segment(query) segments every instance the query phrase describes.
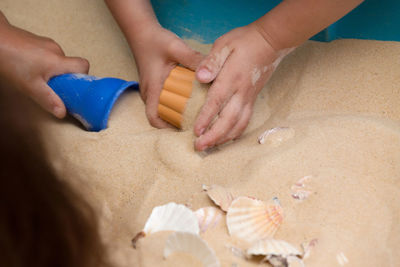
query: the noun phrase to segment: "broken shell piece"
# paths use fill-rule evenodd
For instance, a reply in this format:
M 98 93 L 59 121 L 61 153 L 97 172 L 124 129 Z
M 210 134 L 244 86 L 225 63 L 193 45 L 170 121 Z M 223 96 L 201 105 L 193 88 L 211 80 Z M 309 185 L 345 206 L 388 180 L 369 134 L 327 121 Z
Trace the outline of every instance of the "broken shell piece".
M 227 212 L 227 225 L 230 235 L 251 243 L 261 239 L 269 238 L 273 236 L 282 222 L 283 218 L 283 211 L 280 205 L 274 204 L 267 204 L 259 200 L 246 197 L 239 197 L 233 201 Z
M 302 258 L 305 259 L 309 258 L 311 254 L 312 251 L 318 243 L 318 239 L 313 239 L 309 242 L 305 242 L 301 244 L 301 246 L 303 250 L 303 254 Z
M 231 204 L 234 198 L 234 197 L 231 192 L 227 189 L 221 186 L 217 185 L 210 185 L 212 186 L 203 185 L 202 187 L 204 191 L 206 191 L 210 199 L 218 206 L 224 211 L 226 212 Z
M 293 128 L 285 127 L 277 127 L 264 131 L 258 138 L 258 143 L 261 144 L 267 143 L 272 145 L 273 146 L 279 146 L 281 143 L 290 139 L 295 135 L 295 131 Z
M 195 213 L 198 219 L 200 229 L 201 233 L 203 233 L 209 229 L 211 229 L 215 227 L 220 221 L 223 215 L 223 213 L 220 209 L 213 207 L 205 207 L 197 210 Z
M 253 244 L 247 251 L 247 255 L 251 256 L 253 255 L 276 256 L 280 256 L 286 258 L 289 256 L 301 256 L 302 254 L 301 252 L 292 245 L 287 242 L 283 240 L 278 240 L 270 238 L 266 238 L 258 241 Z
M 175 252 L 182 252 L 187 253 L 195 257 L 201 261 L 205 267 L 219 267 L 220 265 L 219 261 L 215 253 L 207 244 L 207 243 L 198 236 L 190 233 L 179 232 L 175 232 L 170 235 L 167 240 L 164 250 L 164 259 Z
M 307 184 L 306 185 L 307 181 L 313 176 L 306 176 L 302 178 L 294 184 L 293 184 L 291 188 L 292 194 L 291 194 L 293 198 L 301 201 L 309 197 L 310 194 L 312 194 L 312 191 L 308 190 L 306 190 Z
M 197 217 L 193 211 L 183 205 L 172 202 L 162 206 L 158 206 L 153 209 L 151 214 L 146 223 L 143 231 L 139 233 L 132 239 L 132 244 L 135 248 L 137 240 L 150 234 L 161 231 L 176 231 L 187 232 L 195 234 L 199 234 L 199 226 Z
M 340 252 L 336 257 L 339 264 L 342 266 L 346 265 L 349 261 L 343 252 Z

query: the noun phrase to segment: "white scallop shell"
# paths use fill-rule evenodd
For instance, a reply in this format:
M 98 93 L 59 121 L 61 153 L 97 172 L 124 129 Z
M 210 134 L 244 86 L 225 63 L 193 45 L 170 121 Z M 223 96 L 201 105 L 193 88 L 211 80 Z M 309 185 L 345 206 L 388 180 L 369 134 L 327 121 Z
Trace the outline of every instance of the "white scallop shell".
M 203 234 L 206 230 L 214 228 L 220 221 L 223 215 L 223 213 L 220 209 L 213 207 L 205 207 L 199 209 L 195 211 L 195 213 L 198 219 L 201 234 L 202 232 Z
M 276 127 L 267 130 L 261 134 L 258 138 L 258 143 L 261 144 L 268 143 L 272 145 L 273 146 L 277 146 L 281 144 L 283 142 L 290 139 L 295 135 L 295 131 L 293 128 L 285 127 Z
M 190 254 L 198 259 L 202 262 L 205 267 L 220 267 L 219 261 L 215 253 L 207 244 L 207 243 L 198 236 L 190 233 L 179 232 L 175 232 L 170 235 L 167 240 L 164 250 L 164 258 L 166 258 L 170 255 L 175 252 L 182 252 Z
M 154 233 L 160 231 L 174 231 L 187 232 L 195 234 L 199 234 L 199 226 L 197 217 L 193 211 L 183 205 L 172 202 L 162 206 L 158 206 L 154 208 L 144 227 L 143 231 L 145 234 L 149 234 Z
M 206 191 L 210 199 L 218 206 L 224 211 L 226 212 L 234 199 L 234 197 L 231 192 L 227 189 L 221 186 L 217 185 L 210 185 L 212 186 L 203 185 L 203 190 Z
M 289 256 L 299 256 L 303 254 L 296 248 L 294 246 L 283 240 L 278 240 L 270 238 L 266 238 L 258 241 L 253 244 L 247 251 L 247 255 L 251 256 L 252 255 L 276 256 L 280 256 L 281 257 L 286 258 Z
M 258 240 L 272 237 L 282 222 L 283 218 L 283 211 L 280 205 L 276 204 L 267 204 L 262 201 L 246 197 L 239 197 L 233 201 L 227 212 L 227 225 L 230 235 L 246 241 L 252 243 Z
M 132 246 L 136 249 L 136 244 L 139 239 L 144 237 L 150 234 L 161 231 L 176 231 L 193 233 L 198 235 L 200 231 L 197 217 L 195 213 L 184 205 L 178 204 L 171 202 L 171 203 L 153 208 L 152 212 L 145 225 L 143 230 L 136 235 L 132 240 Z

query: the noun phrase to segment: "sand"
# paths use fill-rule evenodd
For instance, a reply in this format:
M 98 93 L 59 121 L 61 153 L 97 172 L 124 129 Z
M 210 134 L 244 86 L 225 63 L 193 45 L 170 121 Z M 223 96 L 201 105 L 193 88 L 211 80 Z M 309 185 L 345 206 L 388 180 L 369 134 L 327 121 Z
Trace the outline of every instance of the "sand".
M 141 230 L 153 207 L 172 201 L 189 204 L 193 209 L 213 205 L 201 189 L 201 184 L 217 184 L 231 188 L 236 194 L 255 197 L 267 201 L 276 196 L 281 202 L 285 215 L 284 221 L 275 236 L 297 245 L 315 238 L 319 241 L 310 258 L 306 260 L 307 266 L 339 266 L 338 255 L 344 254 L 348 261 L 347 266 L 400 266 L 400 164 L 400 43 L 390 42 L 341 40 L 326 44 L 313 42 L 308 42 L 284 59 L 265 88 L 261 92 L 256 102 L 254 115 L 248 128 L 241 139 L 205 154 L 196 153 L 193 149 L 193 135 L 191 130 L 181 131 L 152 129 L 145 118 L 144 107 L 137 92 L 126 92 L 112 111 L 108 129 L 99 133 L 86 132 L 71 119 L 59 121 L 45 115 L 42 122 L 42 136 L 49 153 L 49 157 L 61 178 L 68 181 L 83 194 L 98 212 L 103 240 L 109 248 L 110 257 L 116 266 L 170 266 L 189 265 L 197 260 L 183 255 L 177 255 L 165 261 L 162 257 L 162 244 L 166 237 L 162 234 L 142 239 L 135 251 L 130 245 L 131 238 Z M 60 43 L 68 55 L 78 55 L 88 58 L 91 63 L 91 74 L 99 76 L 112 76 L 133 80 L 138 78 L 128 47 L 102 1 L 22 1 L 2 0 L 0 7 L 13 24 L 53 38 Z M 205 234 L 204 238 L 216 252 L 223 266 L 257 266 L 258 262 L 249 262 L 233 255 L 229 248 L 231 244 L 225 226 L 222 225 Z M 261 145 L 256 141 L 260 134 L 273 127 L 290 127 L 295 133 L 281 142 L 267 142 Z M 293 199 L 290 188 L 295 182 L 307 175 L 311 176 L 308 183 L 313 193 L 304 201 Z M 209 46 L 194 44 L 199 49 L 206 52 Z

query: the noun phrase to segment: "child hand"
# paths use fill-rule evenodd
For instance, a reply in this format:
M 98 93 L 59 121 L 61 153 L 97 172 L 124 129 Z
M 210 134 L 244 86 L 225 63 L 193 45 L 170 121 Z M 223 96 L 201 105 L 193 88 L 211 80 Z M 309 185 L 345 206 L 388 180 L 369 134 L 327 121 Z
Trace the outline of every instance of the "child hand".
M 201 54 L 188 47 L 181 39 L 171 32 L 163 28 L 157 23 L 152 25 L 146 25 L 146 31 L 142 31 L 140 34 L 136 34 L 130 43 L 136 62 L 140 77 L 140 88 L 141 96 L 146 105 L 146 115 L 151 125 L 158 128 L 162 128 L 169 127 L 169 124 L 162 120 L 158 115 L 158 110 L 159 98 L 163 84 L 170 72 L 178 63 L 190 69 L 195 70 L 198 64 L 203 58 Z
M 270 77 L 282 58 L 283 56 L 274 49 L 263 37 L 260 33 L 258 28 L 254 23 L 241 28 L 234 29 L 216 40 L 209 55 L 202 61 L 197 69 L 196 74 L 197 79 L 202 83 L 208 83 L 214 81 L 208 92 L 207 99 L 198 116 L 195 123 L 194 132 L 198 137 L 195 142 L 195 148 L 201 151 L 234 139 L 240 137 L 247 126 L 251 117 L 253 110 L 253 106 L 257 96 L 261 89 Z
M 87 60 L 80 58 L 66 57 L 63 51 L 59 45 L 50 39 L 38 36 L 10 25 L 0 13 L 0 80 L 7 82 L 10 86 L 20 90 L 25 94 L 29 96 L 46 110 L 59 118 L 63 118 L 66 114 L 66 109 L 62 101 L 47 84 L 48 80 L 54 76 L 66 73 L 87 73 L 89 68 L 89 64 Z

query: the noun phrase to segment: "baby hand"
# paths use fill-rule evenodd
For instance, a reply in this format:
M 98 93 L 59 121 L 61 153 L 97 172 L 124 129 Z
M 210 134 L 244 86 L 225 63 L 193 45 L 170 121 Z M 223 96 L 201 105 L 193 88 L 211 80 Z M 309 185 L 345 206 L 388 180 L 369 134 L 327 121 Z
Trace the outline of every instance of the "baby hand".
M 195 148 L 200 151 L 226 142 L 237 138 L 241 136 L 248 124 L 252 114 L 254 103 L 259 92 L 270 77 L 282 58 L 282 53 L 278 53 L 263 37 L 258 28 L 255 24 L 251 24 L 241 28 L 234 29 L 216 40 L 209 55 L 202 61 L 197 69 L 196 74 L 197 79 L 202 83 L 208 83 L 214 81 L 208 92 L 207 99 L 198 116 L 195 123 L 194 132 L 198 137 L 195 142 Z
M 140 90 L 142 98 L 146 105 L 146 114 L 149 121 L 152 126 L 159 128 L 169 127 L 169 125 L 158 116 L 158 108 L 159 98 L 163 84 L 170 72 L 177 64 L 181 64 L 190 69 L 195 70 L 198 64 L 203 58 L 201 54 L 191 49 L 177 36 L 171 32 L 163 28 L 158 24 L 146 25 L 146 30 L 136 35 L 131 39 L 130 43 L 136 62 L 140 76 Z
M 89 68 L 89 64 L 87 60 L 80 58 L 66 57 L 60 46 L 52 40 L 47 38 L 38 36 L 10 25 L 0 13 L 0 80 L 7 82 L 10 86 L 20 90 L 25 94 L 29 96 L 46 110 L 59 118 L 63 118 L 66 114 L 66 109 L 62 101 L 47 84 L 48 80 L 54 76 L 66 73 L 87 73 Z

